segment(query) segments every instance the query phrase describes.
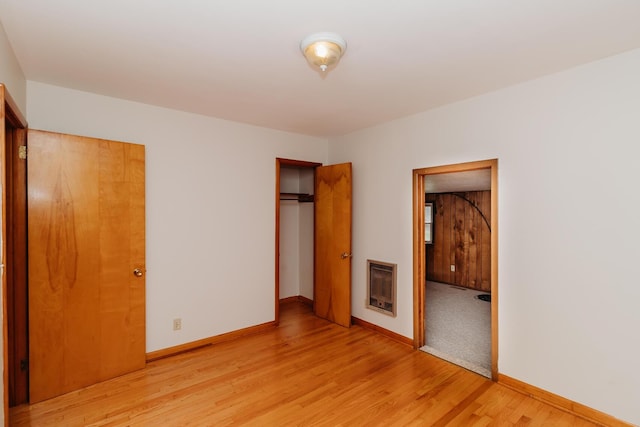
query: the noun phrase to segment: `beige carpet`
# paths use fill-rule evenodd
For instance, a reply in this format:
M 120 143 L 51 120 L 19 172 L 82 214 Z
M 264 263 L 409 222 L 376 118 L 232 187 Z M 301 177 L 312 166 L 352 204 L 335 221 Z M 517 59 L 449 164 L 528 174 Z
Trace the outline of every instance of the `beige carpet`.
M 487 293 L 435 282 L 427 282 L 425 298 L 426 302 L 425 313 L 426 345 L 421 350 L 456 364 L 486 377 L 491 377 L 491 303 L 477 299 L 477 295 Z

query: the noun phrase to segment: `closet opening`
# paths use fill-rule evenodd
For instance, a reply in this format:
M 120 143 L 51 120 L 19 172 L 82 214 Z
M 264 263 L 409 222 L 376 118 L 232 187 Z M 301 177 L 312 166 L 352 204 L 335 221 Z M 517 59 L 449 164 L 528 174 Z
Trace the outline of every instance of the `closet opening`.
M 275 291 L 275 322 L 279 323 L 279 303 L 294 300 L 300 301 L 312 307 L 314 299 L 314 196 L 315 168 L 322 165 L 318 163 L 278 158 L 276 162 L 276 240 Z

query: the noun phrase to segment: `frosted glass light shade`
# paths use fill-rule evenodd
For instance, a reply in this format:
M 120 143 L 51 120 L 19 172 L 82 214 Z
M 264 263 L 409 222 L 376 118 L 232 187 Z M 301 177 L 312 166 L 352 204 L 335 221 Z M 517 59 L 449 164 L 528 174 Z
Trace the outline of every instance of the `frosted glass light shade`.
M 327 69 L 337 64 L 344 53 L 346 49 L 346 42 L 338 35 L 334 33 L 315 33 L 303 39 L 300 45 L 300 49 L 307 60 L 311 65 L 318 68 L 324 73 Z

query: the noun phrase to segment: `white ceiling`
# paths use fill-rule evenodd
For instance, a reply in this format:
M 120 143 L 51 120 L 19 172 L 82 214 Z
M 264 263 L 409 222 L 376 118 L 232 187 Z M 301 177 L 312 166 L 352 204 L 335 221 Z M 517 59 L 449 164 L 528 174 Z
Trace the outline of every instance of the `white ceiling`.
M 470 171 L 446 173 L 429 175 L 425 175 L 425 193 L 437 193 L 458 192 L 491 190 L 491 169 L 480 169 Z
M 0 19 L 28 80 L 32 80 L 277 129 L 319 136 L 335 136 L 408 115 L 640 47 L 640 0 L 251 0 L 0 0 Z M 312 32 L 337 31 L 347 40 L 347 51 L 338 67 L 323 78 L 307 65 L 299 50 L 299 41 Z

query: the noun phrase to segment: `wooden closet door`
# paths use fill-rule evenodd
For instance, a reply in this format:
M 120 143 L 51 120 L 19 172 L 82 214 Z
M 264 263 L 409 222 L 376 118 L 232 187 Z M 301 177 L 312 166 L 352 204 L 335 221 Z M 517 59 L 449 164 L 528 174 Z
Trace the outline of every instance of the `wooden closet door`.
M 352 163 L 341 164 L 317 167 L 315 171 L 315 240 L 314 257 L 315 261 L 314 270 L 314 305 L 315 315 L 345 327 L 351 327 L 351 255 L 352 201 Z
M 33 403 L 144 367 L 145 361 L 145 179 L 144 146 L 55 133 L 30 130 L 28 134 L 29 147 L 28 162 L 29 294 L 30 362 L 30 399 Z

